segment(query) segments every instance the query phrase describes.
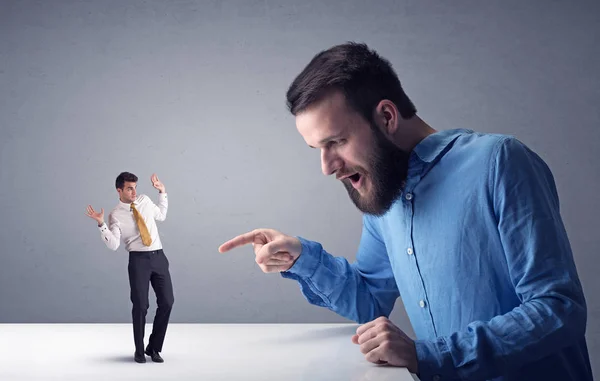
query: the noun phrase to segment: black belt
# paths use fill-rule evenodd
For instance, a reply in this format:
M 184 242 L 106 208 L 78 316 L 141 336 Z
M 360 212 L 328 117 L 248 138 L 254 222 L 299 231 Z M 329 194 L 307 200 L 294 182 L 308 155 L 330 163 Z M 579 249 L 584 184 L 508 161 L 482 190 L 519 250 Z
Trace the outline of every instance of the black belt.
M 144 253 L 153 254 L 157 254 L 162 252 L 163 250 L 161 249 L 157 249 L 159 250 L 145 251 L 131 251 L 128 253 L 133 254 L 146 254 Z

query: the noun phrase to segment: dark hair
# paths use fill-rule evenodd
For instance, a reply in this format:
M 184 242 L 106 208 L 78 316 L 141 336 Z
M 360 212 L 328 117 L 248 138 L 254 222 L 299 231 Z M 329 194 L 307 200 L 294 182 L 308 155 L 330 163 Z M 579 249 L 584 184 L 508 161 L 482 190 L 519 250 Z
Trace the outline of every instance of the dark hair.
M 126 182 L 132 182 L 137 183 L 138 179 L 139 178 L 135 175 L 131 173 L 127 172 L 122 172 L 117 176 L 115 184 L 117 189 L 123 189 L 125 181 Z
M 367 44 L 348 42 L 318 53 L 295 79 L 286 93 L 288 110 L 295 116 L 323 98 L 332 91 L 341 91 L 349 105 L 369 122 L 373 122 L 373 112 L 378 103 L 385 98 L 392 101 L 397 107 L 402 118 L 409 119 L 416 114 L 415 106 L 405 93 L 397 76 L 389 61 L 381 57 L 373 50 L 369 49 Z

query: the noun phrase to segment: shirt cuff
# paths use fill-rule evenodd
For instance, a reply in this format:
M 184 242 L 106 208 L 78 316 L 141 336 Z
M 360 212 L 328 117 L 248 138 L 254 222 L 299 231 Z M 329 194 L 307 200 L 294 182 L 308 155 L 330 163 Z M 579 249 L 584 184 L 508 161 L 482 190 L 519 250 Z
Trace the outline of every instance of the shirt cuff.
M 98 229 L 103 233 L 107 231 L 108 229 L 108 228 L 105 222 L 103 222 L 102 225 L 98 226 Z
M 305 278 L 309 278 L 313 276 L 321 262 L 321 257 L 322 247 L 319 243 L 307 240 L 301 237 L 296 237 L 300 240 L 302 247 L 301 253 L 292 267 L 285 272 Z
M 418 365 L 418 376 L 421 381 L 447 381 L 459 379 L 455 369 L 450 351 L 443 337 L 440 337 L 433 341 L 429 340 L 419 340 L 415 341 Z

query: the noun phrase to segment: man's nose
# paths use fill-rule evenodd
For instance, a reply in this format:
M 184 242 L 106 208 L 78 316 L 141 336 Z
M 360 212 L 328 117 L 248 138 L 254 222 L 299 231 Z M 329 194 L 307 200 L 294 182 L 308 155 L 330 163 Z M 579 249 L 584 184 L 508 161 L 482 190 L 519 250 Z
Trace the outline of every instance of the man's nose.
M 342 161 L 340 157 L 334 153 L 330 151 L 326 150 L 322 150 L 321 155 L 321 159 L 322 171 L 324 175 L 328 176 L 333 174 L 342 167 Z

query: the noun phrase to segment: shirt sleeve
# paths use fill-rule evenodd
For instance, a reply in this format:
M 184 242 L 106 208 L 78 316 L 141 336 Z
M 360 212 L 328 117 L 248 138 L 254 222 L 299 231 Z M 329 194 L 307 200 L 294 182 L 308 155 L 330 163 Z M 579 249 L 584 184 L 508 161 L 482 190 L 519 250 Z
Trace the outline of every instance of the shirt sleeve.
M 299 236 L 302 246 L 302 252 L 293 266 L 287 271 L 281 273 L 283 277 L 297 280 L 304 296 L 311 304 L 327 308 L 346 318 L 359 323 L 364 323 L 372 320 L 380 316 L 389 316 L 399 294 L 391 268 L 384 243 L 377 235 L 370 219 L 364 216 L 362 235 L 355 263 L 350 264 L 344 257 L 335 257 L 325 251 L 320 243 L 307 240 Z
M 158 205 L 154 204 L 151 200 L 149 200 L 152 204 L 152 205 L 154 212 L 154 216 L 155 220 L 159 221 L 163 221 L 166 219 L 168 207 L 168 200 L 167 193 L 159 193 Z
M 109 216 L 109 225 L 103 223 L 99 228 L 102 238 L 107 247 L 115 252 L 117 250 L 120 244 L 121 236 L 121 232 L 118 220 L 111 213 Z
M 499 142 L 490 176 L 491 201 L 498 223 L 498 231 L 503 246 L 509 273 L 516 294 L 521 301 L 520 305 L 503 315 L 497 316 L 488 321 L 475 321 L 469 324 L 465 330 L 432 340 L 417 340 L 416 345 L 420 380 L 469 379 L 491 379 L 504 373 L 517 370 L 527 364 L 548 356 L 579 341 L 584 337 L 586 322 L 586 304 L 574 261 L 568 237 L 559 212 L 559 199 L 552 174 L 542 159 L 515 138 L 507 138 Z

